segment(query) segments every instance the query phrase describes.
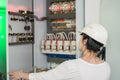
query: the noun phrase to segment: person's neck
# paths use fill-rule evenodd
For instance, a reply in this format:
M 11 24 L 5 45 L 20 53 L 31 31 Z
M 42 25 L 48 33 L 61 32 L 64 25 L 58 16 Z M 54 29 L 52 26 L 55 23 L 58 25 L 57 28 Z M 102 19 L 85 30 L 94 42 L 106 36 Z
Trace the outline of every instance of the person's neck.
M 97 54 L 92 51 L 86 50 L 85 50 L 81 58 L 85 61 L 92 64 L 99 64 L 105 62 L 96 56 L 96 55 Z

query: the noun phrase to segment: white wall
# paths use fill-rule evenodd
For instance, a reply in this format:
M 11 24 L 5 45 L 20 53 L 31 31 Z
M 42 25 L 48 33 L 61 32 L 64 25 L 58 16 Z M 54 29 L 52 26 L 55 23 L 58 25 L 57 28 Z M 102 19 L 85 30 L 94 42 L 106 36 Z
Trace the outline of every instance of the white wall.
M 9 70 L 21 70 L 28 71 L 32 69 L 32 44 L 24 44 L 20 45 L 9 45 L 8 48 L 8 54 L 9 58 L 8 56 L 9 60 L 8 60 L 9 62 Z M 18 12 L 18 9 L 23 9 L 25 8 L 31 10 L 32 8 L 32 0 L 27 1 L 29 0 L 8 0 L 8 9 L 16 12 L 16 9 Z M 8 24 L 12 24 L 11 25 L 13 29 L 12 32 L 25 32 L 24 29 L 25 23 L 21 22 L 14 21 L 10 21 L 10 16 L 8 16 Z
M 109 34 L 109 38 L 107 48 L 107 61 L 110 63 L 112 70 L 111 80 L 120 80 L 120 74 L 119 76 L 120 72 L 120 36 L 119 38 L 120 30 L 120 8 L 119 10 L 120 6 L 120 0 L 102 0 L 101 5 L 101 9 L 100 13 L 101 13 L 100 17 L 100 21 L 107 29 Z
M 99 23 L 100 7 L 100 1 L 102 0 L 85 0 L 85 24 L 94 23 Z

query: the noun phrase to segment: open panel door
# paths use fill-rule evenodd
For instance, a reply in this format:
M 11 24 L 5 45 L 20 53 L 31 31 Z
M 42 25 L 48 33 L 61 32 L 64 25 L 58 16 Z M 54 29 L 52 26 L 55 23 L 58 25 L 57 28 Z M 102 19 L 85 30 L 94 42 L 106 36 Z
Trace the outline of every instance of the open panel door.
M 6 60 L 7 62 L 6 57 L 6 0 L 0 0 L 0 74 L 2 74 L 6 80 L 7 67 L 6 64 L 7 63 Z M 1 79 L 0 78 L 0 80 L 1 80 Z

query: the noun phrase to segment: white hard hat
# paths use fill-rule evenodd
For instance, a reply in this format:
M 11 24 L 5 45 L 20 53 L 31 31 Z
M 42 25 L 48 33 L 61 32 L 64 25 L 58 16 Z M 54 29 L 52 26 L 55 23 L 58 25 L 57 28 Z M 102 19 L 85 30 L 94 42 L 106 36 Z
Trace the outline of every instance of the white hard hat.
M 105 45 L 107 44 L 108 35 L 107 31 L 102 25 L 98 24 L 90 24 L 86 26 L 85 27 L 81 32 L 81 33 L 85 33 L 86 34 L 95 40 Z

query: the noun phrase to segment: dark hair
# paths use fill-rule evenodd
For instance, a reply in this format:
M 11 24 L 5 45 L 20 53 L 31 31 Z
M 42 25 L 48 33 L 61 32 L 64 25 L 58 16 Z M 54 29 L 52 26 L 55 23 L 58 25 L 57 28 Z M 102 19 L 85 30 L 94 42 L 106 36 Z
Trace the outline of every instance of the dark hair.
M 96 53 L 98 53 L 97 56 L 105 60 L 105 47 L 103 47 L 103 44 L 93 39 L 84 33 L 80 34 L 83 36 L 83 40 L 87 39 L 86 47 L 87 49 Z

